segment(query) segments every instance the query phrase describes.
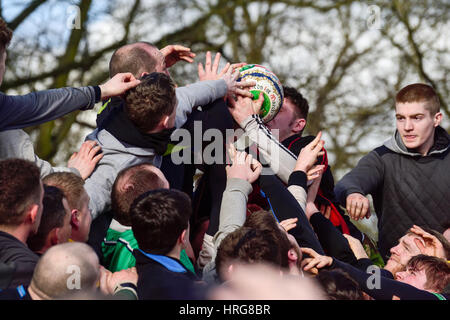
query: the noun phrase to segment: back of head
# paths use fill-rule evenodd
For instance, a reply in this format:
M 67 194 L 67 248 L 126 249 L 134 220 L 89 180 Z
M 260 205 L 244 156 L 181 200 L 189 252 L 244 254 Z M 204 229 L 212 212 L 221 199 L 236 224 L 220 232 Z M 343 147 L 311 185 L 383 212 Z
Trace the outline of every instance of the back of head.
M 282 258 L 279 246 L 277 242 L 278 240 L 271 231 L 254 229 L 255 228 L 242 227 L 227 235 L 218 247 L 215 263 L 219 278 L 223 279 L 223 275 L 228 266 L 237 260 L 237 261 L 245 263 L 252 263 L 263 262 L 280 267 Z
M 99 279 L 99 264 L 97 256 L 91 247 L 81 242 L 73 242 L 56 245 L 50 248 L 40 259 L 34 271 L 33 277 L 30 284 L 29 291 L 33 299 L 53 299 L 83 290 L 94 290 Z
M 59 188 L 63 193 L 71 209 L 80 209 L 81 199 L 85 192 L 84 185 L 84 180 L 80 177 L 73 173 L 67 172 L 56 172 L 46 176 L 43 180 L 44 184 L 49 186 L 53 186 Z
M 62 200 L 63 202 L 64 195 L 61 190 L 55 187 L 49 186 L 44 186 L 43 211 L 39 226 L 37 233 L 28 238 L 27 243 L 30 249 L 35 252 L 39 251 L 44 247 L 47 237 L 52 230 L 63 226 L 65 215 L 66 217 L 66 213 Z
M 138 243 L 139 248 L 148 253 L 164 255 L 170 252 L 174 247 L 179 237 L 184 230 L 188 228 L 190 216 L 192 212 L 191 203 L 189 196 L 179 190 L 159 189 L 145 193 L 136 199 L 132 205 L 130 211 L 133 232 Z
M 430 86 L 426 84 L 420 83 L 415 83 L 406 86 L 399 91 L 396 96 L 396 104 L 403 103 L 414 103 L 421 102 L 425 103 L 425 108 L 431 112 L 429 113 L 433 116 L 440 111 L 440 103 L 439 98 L 436 93 L 434 89 Z
M 273 233 L 273 235 L 277 238 L 277 242 L 280 248 L 281 256 L 281 267 L 288 267 L 288 252 L 291 247 L 289 240 L 284 232 L 281 230 L 279 225 L 272 214 L 269 212 L 264 210 L 260 210 L 250 214 L 247 218 L 243 226 Z
M 32 162 L 20 159 L 8 159 L 0 161 L 0 225 L 13 226 L 19 226 L 23 221 L 24 215 L 27 209 L 33 204 L 40 204 L 41 186 L 40 172 L 37 166 Z
M 139 85 L 134 88 L 127 91 L 125 98 L 125 109 L 128 117 L 138 130 L 144 133 L 148 133 L 154 129 L 164 116 L 170 116 L 175 109 L 177 101 L 175 91 L 175 85 L 171 78 L 165 74 L 161 73 L 153 72 L 142 77 Z
M 289 99 L 295 106 L 295 114 L 297 118 L 302 118 L 306 120 L 308 115 L 309 110 L 309 106 L 308 102 L 299 91 L 292 87 L 287 86 L 283 86 L 284 96 L 285 99 Z
M 4 20 L 0 18 L 0 53 L 7 48 L 12 38 L 13 33 L 11 29 L 9 28 Z
M 335 269 L 333 270 L 321 270 L 317 276 L 315 277 L 321 285 L 330 300 L 364 300 L 364 296 L 362 291 L 357 282 L 353 279 L 345 272 L 339 269 Z
M 444 288 L 450 284 L 450 266 L 448 262 L 444 260 L 440 259 L 436 257 L 421 254 L 411 258 L 408 262 L 406 268 L 410 270 L 417 271 L 424 270 L 427 280 L 425 285 L 425 289 L 438 293 L 444 292 Z
M 121 224 L 127 226 L 131 226 L 131 219 L 129 213 L 131 205 L 136 198 L 145 192 L 157 189 L 169 188 L 168 183 L 163 174 L 158 168 L 148 163 L 143 164 L 140 164 L 124 169 L 118 174 L 112 188 L 111 199 L 111 203 L 114 214 L 114 219 L 118 221 Z
M 155 68 L 158 61 L 152 53 L 159 50 L 152 44 L 147 42 L 138 42 L 123 46 L 117 49 L 113 54 L 110 61 L 109 68 L 110 78 L 111 78 L 118 73 L 123 73 L 130 72 L 137 78 L 139 78 L 143 72 L 150 73 L 156 71 Z

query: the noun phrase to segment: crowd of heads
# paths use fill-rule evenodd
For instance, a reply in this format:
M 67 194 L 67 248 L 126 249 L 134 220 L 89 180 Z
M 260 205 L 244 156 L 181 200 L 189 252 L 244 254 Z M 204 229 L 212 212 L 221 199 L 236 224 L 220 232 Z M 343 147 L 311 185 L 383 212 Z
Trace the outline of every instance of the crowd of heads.
M 102 275 L 101 259 L 87 243 L 92 225 L 92 217 L 89 207 L 90 198 L 84 186 L 85 180 L 73 172 L 54 172 L 41 179 L 39 168 L 30 161 L 18 159 L 0 160 L 0 228 L 18 239 L 39 256 L 28 290 L 32 299 L 54 299 L 69 296 L 74 288 L 95 292 Z M 162 171 L 150 163 L 140 163 L 121 170 L 111 185 L 111 208 L 115 220 L 124 227 L 131 229 L 141 251 L 153 255 L 180 258 L 180 252 L 190 246 L 193 211 L 192 199 L 184 192 L 172 189 Z M 286 277 L 314 277 L 316 288 L 330 300 L 361 300 L 370 298 L 349 274 L 339 269 L 320 270 L 310 273 L 303 270 L 305 254 L 295 238 L 279 223 L 271 211 L 259 210 L 247 215 L 244 224 L 224 237 L 212 258 L 220 283 L 227 282 L 238 265 L 266 264 Z M 124 95 L 124 110 L 131 123 L 144 135 L 174 127 L 177 107 L 176 85 L 170 76 L 162 52 L 146 41 L 120 47 L 113 53 L 109 66 L 110 76 L 129 71 L 142 82 Z M 430 292 L 443 293 L 450 282 L 450 244 L 443 234 L 425 227 L 424 231 L 435 239 L 434 244 L 416 232 L 407 232 L 391 250 L 386 266 L 396 280 Z M 407 147 L 426 152 L 422 147 L 432 145 L 434 128 L 440 123 L 442 117 L 439 98 L 433 88 L 424 84 L 412 84 L 399 91 L 395 98 L 396 108 L 397 128 Z M 295 88 L 284 86 L 284 103 L 277 117 L 267 124 L 269 129 L 280 129 L 280 141 L 296 134 L 301 135 L 305 128 L 309 109 L 307 99 Z M 6 51 L 13 34 L 0 18 L 0 59 L 6 60 Z M 427 119 L 417 131 L 420 139 L 408 139 L 408 132 L 412 131 L 411 117 L 422 117 Z M 440 244 L 442 254 L 435 253 L 436 243 Z M 69 278 L 73 274 L 80 274 L 80 278 Z M 411 104 L 417 105 L 415 109 L 410 108 Z

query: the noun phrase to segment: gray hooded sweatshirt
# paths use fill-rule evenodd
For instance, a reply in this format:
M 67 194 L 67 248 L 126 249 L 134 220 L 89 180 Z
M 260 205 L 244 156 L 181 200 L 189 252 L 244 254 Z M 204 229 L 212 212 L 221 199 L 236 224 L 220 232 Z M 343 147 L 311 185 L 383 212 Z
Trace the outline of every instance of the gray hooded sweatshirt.
M 89 208 L 94 219 L 104 211 L 109 210 L 111 201 L 110 197 L 113 184 L 119 172 L 128 167 L 142 163 L 151 163 L 158 167 L 161 165 L 162 160 L 161 156 L 157 155 L 153 149 L 137 147 L 120 141 L 117 139 L 105 129 L 100 130 L 96 129 L 86 137 L 86 140 L 96 140 L 102 149 L 103 157 L 92 174 L 86 181 L 85 188 L 90 198 Z M 178 106 L 176 112 L 175 126 L 179 128 L 184 124 L 193 107 L 206 105 L 226 95 L 227 90 L 227 86 L 224 80 L 212 80 L 199 82 L 185 87 L 176 88 L 176 93 L 178 101 Z

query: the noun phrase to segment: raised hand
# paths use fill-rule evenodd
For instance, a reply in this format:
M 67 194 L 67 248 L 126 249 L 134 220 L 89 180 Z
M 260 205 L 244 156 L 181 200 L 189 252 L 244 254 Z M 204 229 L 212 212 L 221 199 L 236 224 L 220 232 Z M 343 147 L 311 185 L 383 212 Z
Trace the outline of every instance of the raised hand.
M 325 142 L 321 140 L 322 132 L 319 132 L 315 139 L 312 141 L 300 151 L 294 170 L 295 171 L 302 171 L 306 173 L 309 171 L 316 162 L 318 157 L 324 154 L 323 147 Z
M 105 83 L 99 86 L 101 90 L 101 99 L 107 99 L 113 96 L 119 96 L 123 94 L 128 90 L 137 86 L 141 82 L 138 80 L 130 73 L 119 73 Z
M 179 61 L 183 60 L 187 62 L 191 63 L 195 60 L 192 59 L 197 55 L 195 53 L 191 52 L 190 48 L 179 45 L 168 45 L 160 50 L 163 55 L 164 54 L 166 67 L 168 68 L 172 66 Z
M 258 178 L 262 170 L 262 166 L 257 160 L 253 159 L 252 155 L 245 152 L 240 152 L 235 150 L 234 146 L 231 143 L 229 150 L 230 155 L 232 159 L 232 165 L 227 165 L 226 170 L 227 178 L 237 178 L 248 181 L 250 183 L 255 182 Z
M 445 250 L 442 243 L 433 235 L 427 232 L 417 225 L 413 225 L 413 227 L 409 230 L 413 233 L 422 237 L 426 245 L 425 247 L 422 242 L 418 239 L 414 239 L 414 241 L 418 247 L 422 254 L 430 255 L 433 256 L 444 259 L 447 259 L 446 255 Z

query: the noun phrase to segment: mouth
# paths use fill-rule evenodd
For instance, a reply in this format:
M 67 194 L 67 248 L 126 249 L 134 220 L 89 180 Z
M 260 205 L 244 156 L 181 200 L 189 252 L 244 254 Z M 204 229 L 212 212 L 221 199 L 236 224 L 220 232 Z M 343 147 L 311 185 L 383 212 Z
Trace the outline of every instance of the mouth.
M 415 140 L 417 136 L 415 135 L 405 135 L 403 136 L 406 141 L 411 141 Z

